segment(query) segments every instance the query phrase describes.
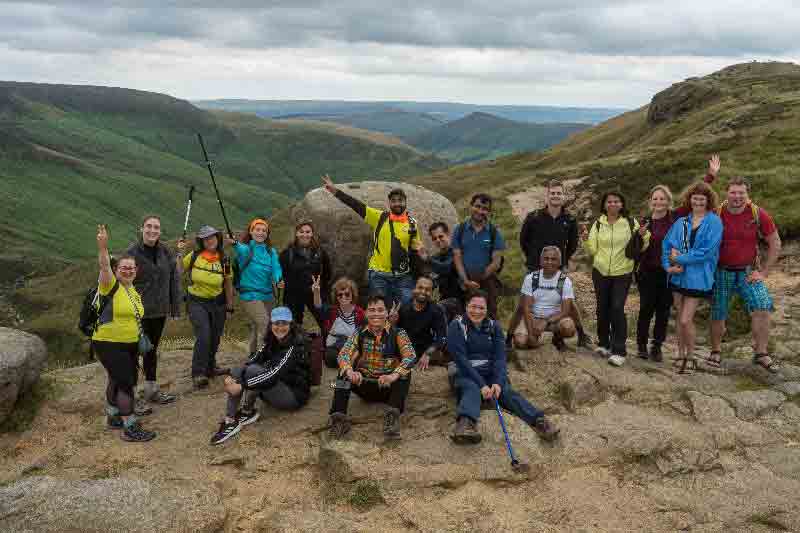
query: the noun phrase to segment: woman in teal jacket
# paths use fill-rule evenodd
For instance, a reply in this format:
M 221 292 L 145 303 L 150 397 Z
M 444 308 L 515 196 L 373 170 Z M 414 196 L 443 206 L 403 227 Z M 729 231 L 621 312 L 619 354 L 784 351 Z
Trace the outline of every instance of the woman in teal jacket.
M 268 327 L 274 299 L 273 287 L 283 288 L 284 282 L 277 250 L 271 246 L 269 221 L 257 217 L 249 223 L 248 229 L 234 245 L 239 272 L 239 279 L 237 288 L 241 305 L 248 317 L 250 324 L 249 350 L 251 355 L 258 351 Z
M 690 214 L 680 218 L 674 223 L 662 244 L 662 263 L 669 276 L 669 286 L 672 291 L 677 314 L 678 338 L 678 358 L 674 361 L 679 373 L 690 373 L 696 366 L 694 351 L 696 334 L 693 319 L 700 300 L 711 298 L 723 229 L 722 222 L 714 212 L 717 205 L 717 196 L 707 183 L 699 182 L 688 187 L 681 197 L 683 206 L 691 209 Z M 709 365 L 719 367 L 719 360 L 710 357 L 706 360 Z

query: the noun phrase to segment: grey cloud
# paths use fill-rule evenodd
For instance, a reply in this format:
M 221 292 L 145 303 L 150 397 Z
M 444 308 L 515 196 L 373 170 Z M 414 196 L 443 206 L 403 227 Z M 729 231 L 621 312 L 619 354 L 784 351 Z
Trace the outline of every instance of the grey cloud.
M 666 3 L 655 1 L 514 1 L 489 3 L 473 0 L 458 2 L 447 0 L 425 6 L 415 2 L 400 2 L 383 0 L 335 2 L 298 0 L 290 2 L 140 2 L 134 7 L 96 2 L 0 3 L 1 11 L 22 14 L 0 20 L 0 41 L 13 47 L 83 52 L 98 47 L 109 49 L 130 48 L 154 40 L 176 39 L 237 48 L 294 47 L 318 47 L 330 42 L 357 44 L 369 43 L 447 48 L 483 48 L 553 50 L 604 55 L 660 56 L 677 55 L 714 56 L 745 56 L 751 54 L 781 54 L 797 49 L 795 29 L 800 26 L 800 12 L 788 0 L 731 8 L 724 0 L 701 2 L 680 0 Z

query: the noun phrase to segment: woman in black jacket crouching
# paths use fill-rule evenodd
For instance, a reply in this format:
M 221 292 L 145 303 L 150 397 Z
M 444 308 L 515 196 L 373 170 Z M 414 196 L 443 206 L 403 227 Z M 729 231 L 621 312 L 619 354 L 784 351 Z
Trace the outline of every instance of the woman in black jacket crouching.
M 225 390 L 227 394 L 227 408 L 226 415 L 218 430 L 211 439 L 211 444 L 217 445 L 222 443 L 239 432 L 241 428 L 258 420 L 260 414 L 254 408 L 257 397 L 279 409 L 294 410 L 302 407 L 309 401 L 311 381 L 311 368 L 305 345 L 302 328 L 293 322 L 291 312 L 286 306 L 272 309 L 270 327 L 263 346 L 243 367 L 232 369 L 231 373 L 225 380 Z

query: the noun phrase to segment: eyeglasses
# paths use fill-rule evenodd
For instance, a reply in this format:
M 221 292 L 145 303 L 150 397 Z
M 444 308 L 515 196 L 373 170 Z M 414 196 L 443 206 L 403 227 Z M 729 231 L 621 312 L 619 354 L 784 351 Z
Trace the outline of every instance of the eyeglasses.
M 351 292 L 349 291 L 345 291 L 341 292 L 337 292 L 336 294 L 337 298 L 344 297 L 351 297 Z
M 131 272 L 136 271 L 136 267 L 121 267 L 123 266 L 119 267 L 118 266 L 118 270 L 124 272 Z

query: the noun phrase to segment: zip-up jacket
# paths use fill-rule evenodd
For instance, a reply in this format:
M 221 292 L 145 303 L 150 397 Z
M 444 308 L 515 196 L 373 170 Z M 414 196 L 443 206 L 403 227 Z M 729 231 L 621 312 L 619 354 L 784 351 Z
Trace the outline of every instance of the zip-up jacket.
M 278 283 L 283 277 L 281 266 L 276 249 L 265 245 L 252 240 L 248 244 L 236 242 L 234 248 L 240 272 L 239 292 L 241 301 L 271 301 L 273 297 L 273 283 Z M 247 260 L 252 252 L 252 257 L 246 267 L 242 268 Z
M 498 322 L 487 318 L 477 328 L 467 317 L 457 317 L 448 325 L 447 340 L 447 348 L 456 365 L 458 376 L 470 379 L 481 387 L 497 384 L 502 386 L 506 382 L 507 372 L 504 334 Z M 463 329 L 466 328 L 466 338 Z
M 554 218 L 550 214 L 545 207 L 527 215 L 521 229 L 519 241 L 521 247 L 527 258 L 526 265 L 529 271 L 536 271 L 540 269 L 540 257 L 542 249 L 546 246 L 556 246 L 561 250 L 562 267 L 566 266 L 569 260 L 578 248 L 578 227 L 576 219 L 562 208 L 560 214 Z
M 609 224 L 606 215 L 601 215 L 599 219 L 599 231 L 597 223 L 592 223 L 588 238 L 583 244 L 585 250 L 593 259 L 593 266 L 601 275 L 609 277 L 630 274 L 634 267 L 634 261 L 626 256 L 625 249 L 632 236 L 630 224 L 627 218 L 619 217 L 613 225 Z M 646 249 L 649 244 L 650 235 L 648 231 L 644 236 L 642 251 Z M 637 232 L 640 224 L 634 219 L 633 232 Z
M 311 377 L 311 369 L 306 351 L 304 336 L 300 334 L 294 336 L 290 335 L 281 343 L 275 343 L 271 346 L 265 345 L 248 360 L 248 364 L 255 363 L 263 366 L 263 371 L 242 382 L 243 388 L 249 390 L 269 389 L 279 381 L 285 383 L 293 392 L 300 406 L 305 405 L 310 397 Z
M 137 266 L 137 275 L 133 283 L 142 300 L 144 307 L 144 313 L 143 318 L 157 318 L 169 316 L 175 318 L 179 317 L 182 298 L 180 278 L 176 268 L 175 257 L 171 251 L 159 241 L 155 247 L 155 264 L 153 260 L 153 250 L 145 250 L 145 245 L 140 239 L 138 243 L 133 244 L 127 249 L 127 254 L 136 258 Z
M 321 247 L 314 249 L 309 248 L 304 251 L 292 243 L 280 253 L 279 259 L 287 293 L 302 294 L 312 294 L 312 276 L 320 275 L 321 295 L 327 295 L 330 288 L 331 270 L 330 259 L 326 251 Z
M 693 242 L 691 238 L 692 226 L 692 215 L 678 219 L 673 225 L 662 243 L 662 264 L 666 270 L 670 265 L 670 252 L 674 248 L 680 251 L 680 255 L 676 258 L 676 262 L 684 268 L 684 272 L 679 274 L 670 274 L 669 283 L 680 288 L 709 291 L 713 288 L 715 272 L 718 260 L 723 232 L 723 227 L 720 217 L 713 213 L 707 213 L 698 227 Z

